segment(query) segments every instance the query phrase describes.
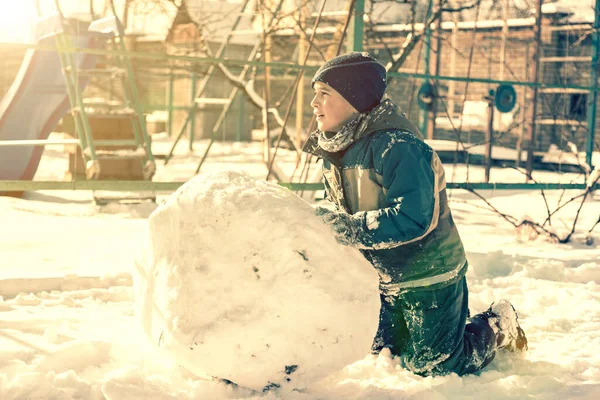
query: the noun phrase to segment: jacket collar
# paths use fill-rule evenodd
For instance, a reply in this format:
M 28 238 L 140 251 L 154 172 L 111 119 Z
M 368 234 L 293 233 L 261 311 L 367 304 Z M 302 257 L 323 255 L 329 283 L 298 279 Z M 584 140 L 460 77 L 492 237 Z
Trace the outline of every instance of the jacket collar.
M 317 130 L 310 134 L 302 150 L 304 152 L 317 156 L 318 158 L 322 158 L 328 161 L 332 164 L 338 167 L 341 167 L 341 157 L 336 153 L 332 153 L 328 152 L 323 149 L 318 145 L 319 131 Z
M 363 120 L 357 125 L 355 136 L 357 141 L 377 131 L 394 129 L 399 130 L 408 131 L 423 141 L 423 137 L 416 126 L 409 121 L 405 116 L 404 112 L 389 99 L 386 99 L 369 112 L 363 115 Z M 344 152 L 333 153 L 323 150 L 318 144 L 320 132 L 317 130 L 310 134 L 303 148 L 303 152 L 309 153 L 326 160 L 337 167 L 341 167 L 341 157 Z

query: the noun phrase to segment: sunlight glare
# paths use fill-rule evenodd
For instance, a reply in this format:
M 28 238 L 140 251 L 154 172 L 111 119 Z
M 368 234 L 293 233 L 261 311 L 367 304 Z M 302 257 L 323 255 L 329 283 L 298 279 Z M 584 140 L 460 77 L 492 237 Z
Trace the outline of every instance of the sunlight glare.
M 10 0 L 0 0 L 0 42 L 26 42 L 30 40 L 30 35 L 32 26 L 36 19 L 35 0 L 22 0 L 18 1 Z

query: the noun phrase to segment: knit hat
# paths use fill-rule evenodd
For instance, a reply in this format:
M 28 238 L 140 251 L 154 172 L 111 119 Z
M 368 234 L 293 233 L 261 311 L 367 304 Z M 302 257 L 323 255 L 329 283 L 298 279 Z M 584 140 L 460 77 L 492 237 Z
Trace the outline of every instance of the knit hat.
M 380 103 L 386 89 L 386 72 L 385 68 L 366 52 L 351 52 L 332 59 L 325 63 L 316 73 L 311 82 L 313 88 L 316 81 L 322 82 L 330 86 L 343 96 L 355 109 L 362 113 L 368 112 Z

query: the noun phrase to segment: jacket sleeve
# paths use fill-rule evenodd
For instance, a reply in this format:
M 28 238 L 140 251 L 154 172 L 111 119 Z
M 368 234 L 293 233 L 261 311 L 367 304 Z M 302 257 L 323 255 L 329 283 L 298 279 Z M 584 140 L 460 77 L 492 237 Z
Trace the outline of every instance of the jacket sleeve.
M 357 237 L 357 247 L 365 249 L 384 249 L 396 247 L 418 240 L 425 236 L 437 226 L 439 207 L 438 178 L 432 166 L 432 160 L 437 160 L 431 149 L 420 143 L 400 140 L 396 141 L 392 138 L 388 143 L 384 143 L 374 154 L 375 173 L 381 177 L 386 206 L 377 210 L 359 212 L 353 215 L 360 227 Z
M 333 198 L 331 195 L 331 188 L 327 180 L 328 179 L 323 179 L 324 187 L 324 198 L 331 203 L 335 205 L 336 209 L 338 208 L 338 207 Z

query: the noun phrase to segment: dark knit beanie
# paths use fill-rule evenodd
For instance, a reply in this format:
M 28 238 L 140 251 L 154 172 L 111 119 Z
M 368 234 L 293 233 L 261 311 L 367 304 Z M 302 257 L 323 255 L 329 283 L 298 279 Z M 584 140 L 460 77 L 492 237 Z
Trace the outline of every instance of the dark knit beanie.
M 313 88 L 316 81 L 322 82 L 330 86 L 338 92 L 356 109 L 362 113 L 367 112 L 371 110 L 380 103 L 386 89 L 386 72 L 385 68 L 366 52 L 352 52 L 334 58 L 324 64 L 316 73 L 311 82 Z

